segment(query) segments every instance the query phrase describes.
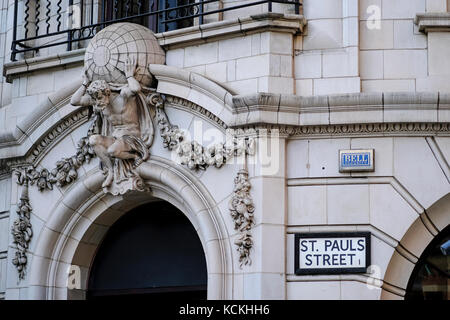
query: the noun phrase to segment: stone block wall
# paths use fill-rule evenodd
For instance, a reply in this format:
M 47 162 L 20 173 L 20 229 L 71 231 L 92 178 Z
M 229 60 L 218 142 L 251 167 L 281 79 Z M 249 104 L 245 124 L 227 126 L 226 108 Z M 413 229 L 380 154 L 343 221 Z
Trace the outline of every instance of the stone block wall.
M 306 0 L 303 3 L 303 13 L 308 23 L 304 37 L 297 38 L 297 43 L 302 43 L 296 48 L 294 60 L 294 73 L 296 89 L 296 94 L 301 95 L 324 95 L 322 94 L 360 92 L 359 65 L 359 55 L 358 51 L 359 37 L 357 24 L 358 18 L 358 0 L 341 0 L 337 1 L 327 0 L 312 1 Z
M 265 32 L 215 41 L 204 44 L 171 50 L 167 51 L 167 64 L 198 73 L 216 81 L 237 94 L 261 92 L 293 93 L 292 62 L 293 43 L 291 34 L 278 32 Z
M 361 90 L 366 92 L 383 91 L 449 91 L 450 86 L 445 83 L 450 75 L 449 69 L 436 71 L 435 65 L 438 64 L 442 67 L 443 60 L 446 55 L 442 47 L 450 46 L 449 41 L 445 33 L 431 33 L 427 35 L 419 31 L 414 22 L 415 14 L 427 12 L 443 12 L 447 10 L 446 0 L 399 0 L 393 1 L 383 0 L 362 0 L 360 8 L 360 21 L 361 43 L 360 47 L 361 71 Z M 372 19 L 377 15 L 381 15 L 381 21 L 378 27 Z M 433 44 L 433 39 L 437 39 L 438 44 Z M 437 71 L 440 77 L 433 77 Z
M 48 100 L 49 95 L 56 92 L 80 78 L 82 70 L 82 60 L 81 62 L 61 67 L 49 68 L 26 73 L 12 80 L 12 84 L 4 83 L 10 90 L 6 89 L 10 95 L 10 103 L 0 106 L 0 128 L 9 129 L 15 127 L 18 122 L 25 116 L 32 111 L 33 107 Z

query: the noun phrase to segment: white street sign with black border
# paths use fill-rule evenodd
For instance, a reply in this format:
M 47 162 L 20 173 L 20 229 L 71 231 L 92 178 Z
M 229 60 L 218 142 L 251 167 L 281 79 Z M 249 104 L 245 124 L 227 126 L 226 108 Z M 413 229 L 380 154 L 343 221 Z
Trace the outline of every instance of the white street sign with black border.
M 330 274 L 353 273 L 366 273 L 367 268 L 370 264 L 370 232 L 336 232 L 334 233 L 303 233 L 295 234 L 295 272 L 297 275 L 314 274 Z

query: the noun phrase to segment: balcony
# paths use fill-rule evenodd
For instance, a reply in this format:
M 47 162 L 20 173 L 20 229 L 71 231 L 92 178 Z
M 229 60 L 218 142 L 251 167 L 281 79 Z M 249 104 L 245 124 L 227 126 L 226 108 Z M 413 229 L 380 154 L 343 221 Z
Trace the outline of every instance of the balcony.
M 264 13 L 288 13 L 299 14 L 301 9 L 301 0 L 253 0 L 247 1 L 225 0 L 154 0 L 150 1 L 134 0 L 37 0 L 15 0 L 14 5 L 14 22 L 11 52 L 11 61 L 13 61 L 83 48 L 86 46 L 86 41 L 92 38 L 95 34 L 108 25 L 119 22 L 133 22 L 146 26 L 156 33 L 166 32 L 229 19 Z

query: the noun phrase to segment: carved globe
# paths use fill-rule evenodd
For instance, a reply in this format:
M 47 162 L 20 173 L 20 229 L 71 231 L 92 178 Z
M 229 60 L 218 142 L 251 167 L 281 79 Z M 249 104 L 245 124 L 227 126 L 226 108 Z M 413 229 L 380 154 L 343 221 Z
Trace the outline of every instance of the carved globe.
M 89 80 L 104 80 L 109 83 L 126 83 L 125 68 L 125 63 L 128 56 L 135 56 L 137 63 L 135 77 L 143 86 L 152 87 L 153 78 L 148 69 L 149 64 L 165 64 L 165 52 L 160 46 L 152 31 L 146 27 L 132 23 L 116 23 L 105 28 L 95 35 L 91 40 L 86 50 L 84 62 Z

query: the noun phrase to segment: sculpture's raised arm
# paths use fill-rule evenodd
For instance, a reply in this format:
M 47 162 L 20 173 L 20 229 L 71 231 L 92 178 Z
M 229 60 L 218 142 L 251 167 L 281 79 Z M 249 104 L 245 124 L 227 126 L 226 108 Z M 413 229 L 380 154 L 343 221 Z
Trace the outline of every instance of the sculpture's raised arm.
M 72 95 L 70 103 L 75 106 L 92 106 L 92 100 L 90 96 L 86 93 L 86 91 L 90 83 L 90 82 L 87 75 L 87 69 L 83 69 L 83 74 L 82 76 L 83 80 L 82 84 L 78 90 Z
M 121 94 L 127 96 L 125 97 L 129 97 L 136 94 L 141 91 L 141 86 L 139 82 L 134 78 L 137 62 L 135 56 L 128 56 L 128 57 L 125 63 L 125 73 L 127 80 L 128 86 L 122 90 Z

